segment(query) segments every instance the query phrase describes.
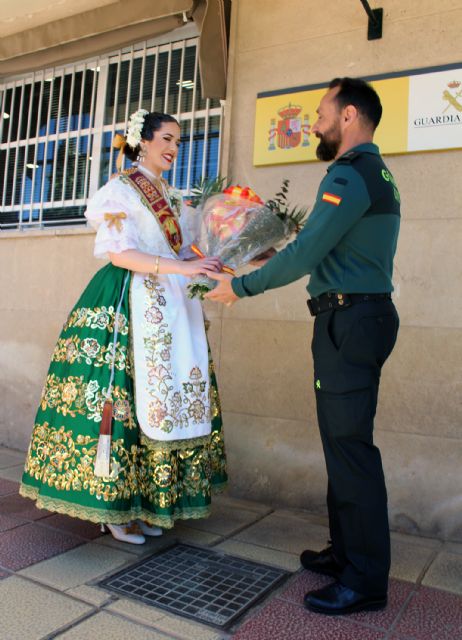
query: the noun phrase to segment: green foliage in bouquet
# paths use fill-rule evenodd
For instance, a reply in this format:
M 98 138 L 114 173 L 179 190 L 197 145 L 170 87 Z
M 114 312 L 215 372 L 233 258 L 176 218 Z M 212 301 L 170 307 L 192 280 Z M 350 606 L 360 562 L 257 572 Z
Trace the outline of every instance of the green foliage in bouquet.
M 223 177 L 219 175 L 215 178 L 207 177 L 203 178 L 192 187 L 189 199 L 189 203 L 191 207 L 196 208 L 201 205 L 210 197 L 222 192 L 231 185 L 231 181 L 225 176 Z
M 188 285 L 188 298 L 198 298 L 203 301 L 206 293 L 210 292 L 211 288 L 209 283 L 198 282 L 194 282 Z
M 271 199 L 264 203 L 268 208 L 283 221 L 287 224 L 291 233 L 297 233 L 302 229 L 307 217 L 307 207 L 293 207 L 291 208 L 287 198 L 289 187 L 289 179 L 284 179 L 280 191 Z

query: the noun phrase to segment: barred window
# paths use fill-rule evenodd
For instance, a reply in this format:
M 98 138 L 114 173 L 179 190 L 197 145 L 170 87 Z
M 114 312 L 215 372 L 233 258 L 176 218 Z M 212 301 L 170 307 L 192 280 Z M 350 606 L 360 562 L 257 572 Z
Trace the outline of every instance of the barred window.
M 190 38 L 166 44 L 141 43 L 112 55 L 50 71 L 38 72 L 0 85 L 0 229 L 6 229 L 85 224 L 84 212 L 87 200 L 116 170 L 117 151 L 111 145 L 114 132 L 123 132 L 129 115 L 138 108 L 168 112 L 180 121 L 182 142 L 177 159 L 169 173 L 164 176 L 186 195 L 193 184 L 203 176 L 216 176 L 218 171 L 222 117 L 221 101 L 201 97 L 197 50 L 198 38 Z

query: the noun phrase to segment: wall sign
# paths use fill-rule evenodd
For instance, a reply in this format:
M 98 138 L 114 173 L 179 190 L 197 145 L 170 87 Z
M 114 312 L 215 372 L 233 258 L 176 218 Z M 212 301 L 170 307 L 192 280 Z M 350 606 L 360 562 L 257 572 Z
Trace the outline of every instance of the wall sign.
M 383 116 L 374 138 L 383 154 L 397 154 L 422 151 L 462 148 L 462 62 L 456 64 L 364 78 L 378 91 L 383 107 Z M 258 166 L 312 161 L 316 160 L 315 150 L 319 140 L 311 133 L 311 127 L 317 118 L 316 110 L 322 97 L 326 91 L 328 83 L 257 94 L 254 148 L 254 165 Z

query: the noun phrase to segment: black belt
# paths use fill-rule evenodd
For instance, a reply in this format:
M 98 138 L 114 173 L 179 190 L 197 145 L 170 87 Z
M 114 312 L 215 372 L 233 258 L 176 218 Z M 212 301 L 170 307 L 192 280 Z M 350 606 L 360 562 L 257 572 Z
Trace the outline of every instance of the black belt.
M 346 294 L 329 292 L 313 298 L 307 300 L 307 304 L 311 315 L 315 316 L 320 313 L 334 309 L 342 309 L 347 308 L 355 304 L 366 302 L 375 301 L 391 300 L 391 293 L 370 294 L 358 293 Z

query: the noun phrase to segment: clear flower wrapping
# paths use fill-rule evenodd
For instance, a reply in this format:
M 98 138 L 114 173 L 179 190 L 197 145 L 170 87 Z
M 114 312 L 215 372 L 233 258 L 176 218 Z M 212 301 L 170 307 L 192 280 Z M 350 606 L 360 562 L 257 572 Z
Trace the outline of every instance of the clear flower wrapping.
M 235 269 L 246 264 L 260 254 L 288 239 L 294 230 L 293 222 L 289 216 L 282 215 L 279 207 L 266 205 L 250 188 L 229 187 L 222 193 L 208 197 L 198 208 L 197 212 L 201 217 L 199 248 L 204 255 L 219 257 L 228 268 Z M 201 298 L 216 286 L 216 282 L 205 276 L 195 276 L 188 286 L 189 296 Z

